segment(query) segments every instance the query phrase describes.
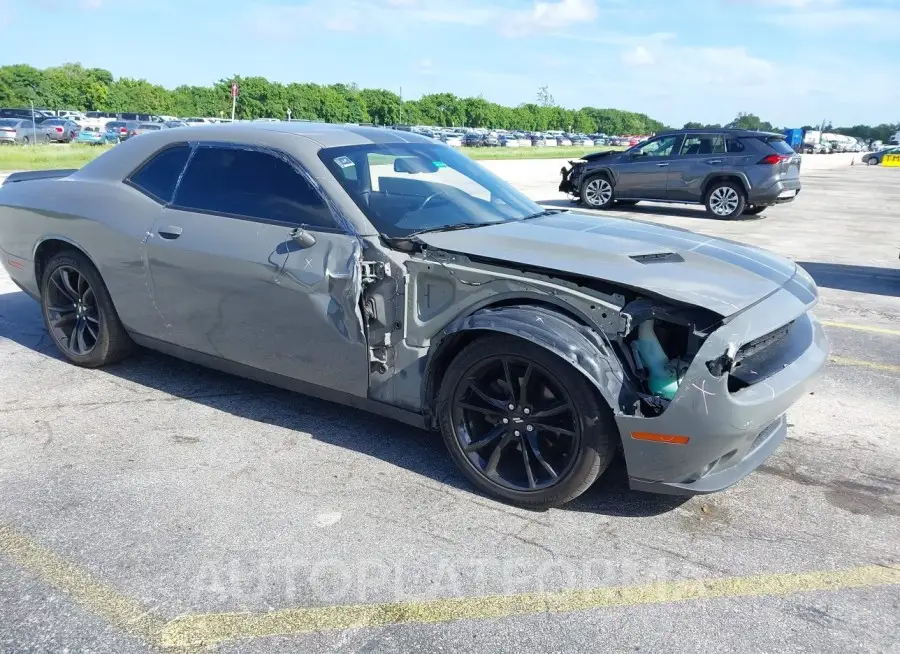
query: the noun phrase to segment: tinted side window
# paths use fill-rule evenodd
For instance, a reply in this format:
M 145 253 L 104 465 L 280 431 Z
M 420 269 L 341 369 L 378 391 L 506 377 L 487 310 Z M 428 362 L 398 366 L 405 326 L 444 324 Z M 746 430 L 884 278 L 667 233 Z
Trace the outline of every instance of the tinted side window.
M 238 215 L 258 219 L 312 227 L 335 228 L 330 211 L 321 198 L 301 174 L 285 161 L 267 153 L 253 150 L 222 147 L 201 147 L 196 151 L 178 189 L 175 205 L 188 209 Z
M 730 153 L 733 152 L 742 152 L 746 150 L 744 145 L 738 138 L 732 137 L 726 138 L 726 151 Z
M 713 135 L 705 135 L 686 135 L 680 153 L 682 155 L 701 155 L 718 154 L 726 152 L 723 138 L 721 134 Z
M 190 149 L 186 144 L 166 148 L 159 152 L 129 177 L 130 183 L 160 202 L 167 203 L 171 202 L 177 181 L 189 157 Z

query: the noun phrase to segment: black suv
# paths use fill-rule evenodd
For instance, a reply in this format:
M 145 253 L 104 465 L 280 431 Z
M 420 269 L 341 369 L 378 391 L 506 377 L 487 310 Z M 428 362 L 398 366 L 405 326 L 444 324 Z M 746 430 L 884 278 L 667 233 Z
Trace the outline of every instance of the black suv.
M 559 190 L 570 194 L 591 208 L 604 209 L 616 203 L 632 205 L 642 200 L 683 203 L 702 203 L 713 216 L 726 219 L 746 214 L 758 214 L 771 205 L 792 201 L 800 191 L 801 185 L 799 177 L 801 158 L 787 143 L 782 135 L 764 132 L 725 129 L 721 130 L 681 130 L 662 133 L 623 152 L 599 152 L 570 162 L 571 168 L 563 167 Z

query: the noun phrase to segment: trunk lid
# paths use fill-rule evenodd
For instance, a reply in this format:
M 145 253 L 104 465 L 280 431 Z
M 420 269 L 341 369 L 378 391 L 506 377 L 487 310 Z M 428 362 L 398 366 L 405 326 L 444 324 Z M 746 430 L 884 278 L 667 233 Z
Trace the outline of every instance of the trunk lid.
M 707 237 L 685 230 L 620 218 L 605 218 L 571 212 L 525 221 L 517 221 L 467 230 L 425 233 L 416 237 L 431 247 L 498 261 L 525 265 L 610 282 L 693 305 L 705 307 L 725 317 L 734 315 L 780 288 L 795 274 L 796 264 L 766 251 L 725 240 Z

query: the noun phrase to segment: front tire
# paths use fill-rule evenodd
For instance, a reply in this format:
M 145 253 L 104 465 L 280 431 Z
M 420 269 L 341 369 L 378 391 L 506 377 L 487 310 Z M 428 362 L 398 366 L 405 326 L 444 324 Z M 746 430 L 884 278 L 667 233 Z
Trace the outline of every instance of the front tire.
M 612 185 L 608 177 L 604 174 L 600 173 L 592 176 L 583 181 L 580 187 L 580 196 L 582 203 L 591 208 L 598 209 L 605 209 L 611 207 L 614 202 L 614 193 Z
M 45 266 L 41 279 L 41 304 L 46 328 L 57 347 L 67 360 L 82 367 L 96 367 L 120 361 L 131 352 L 132 342 L 121 323 L 105 285 L 99 273 L 85 255 L 75 250 L 67 250 L 53 256 Z
M 879 163 L 878 159 L 875 157 L 869 157 L 867 161 L 867 165 L 871 166 L 876 165 L 880 164 Z
M 610 410 L 583 376 L 563 359 L 539 346 L 511 336 L 496 335 L 475 340 L 458 354 L 447 369 L 440 387 L 437 411 L 442 435 L 451 457 L 466 477 L 480 490 L 500 500 L 531 509 L 543 509 L 559 506 L 581 495 L 606 469 L 613 458 L 618 441 L 617 430 Z
M 731 219 L 739 216 L 743 213 L 746 206 L 746 197 L 743 189 L 738 183 L 730 181 L 713 183 L 707 191 L 705 203 L 707 212 L 718 219 Z

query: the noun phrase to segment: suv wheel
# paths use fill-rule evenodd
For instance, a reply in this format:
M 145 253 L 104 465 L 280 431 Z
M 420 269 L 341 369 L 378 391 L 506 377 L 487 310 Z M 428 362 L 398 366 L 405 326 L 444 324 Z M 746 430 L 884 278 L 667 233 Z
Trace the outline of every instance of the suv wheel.
M 581 186 L 580 195 L 582 202 L 592 208 L 599 209 L 604 209 L 610 207 L 614 202 L 614 197 L 613 188 L 609 180 L 605 175 L 601 173 L 588 178 Z
M 746 206 L 746 199 L 743 188 L 734 181 L 715 182 L 708 190 L 705 203 L 708 212 L 718 218 L 729 219 L 742 215 Z
M 505 334 L 477 339 L 461 351 L 451 363 L 441 383 L 437 411 L 443 438 L 451 456 L 464 474 L 475 486 L 494 497 L 526 508 L 539 509 L 559 506 L 582 494 L 610 464 L 618 443 L 618 432 L 611 412 L 587 380 L 565 360 L 537 345 Z
M 879 161 L 876 157 L 872 156 L 873 157 L 869 157 L 867 161 L 867 165 L 878 165 Z

